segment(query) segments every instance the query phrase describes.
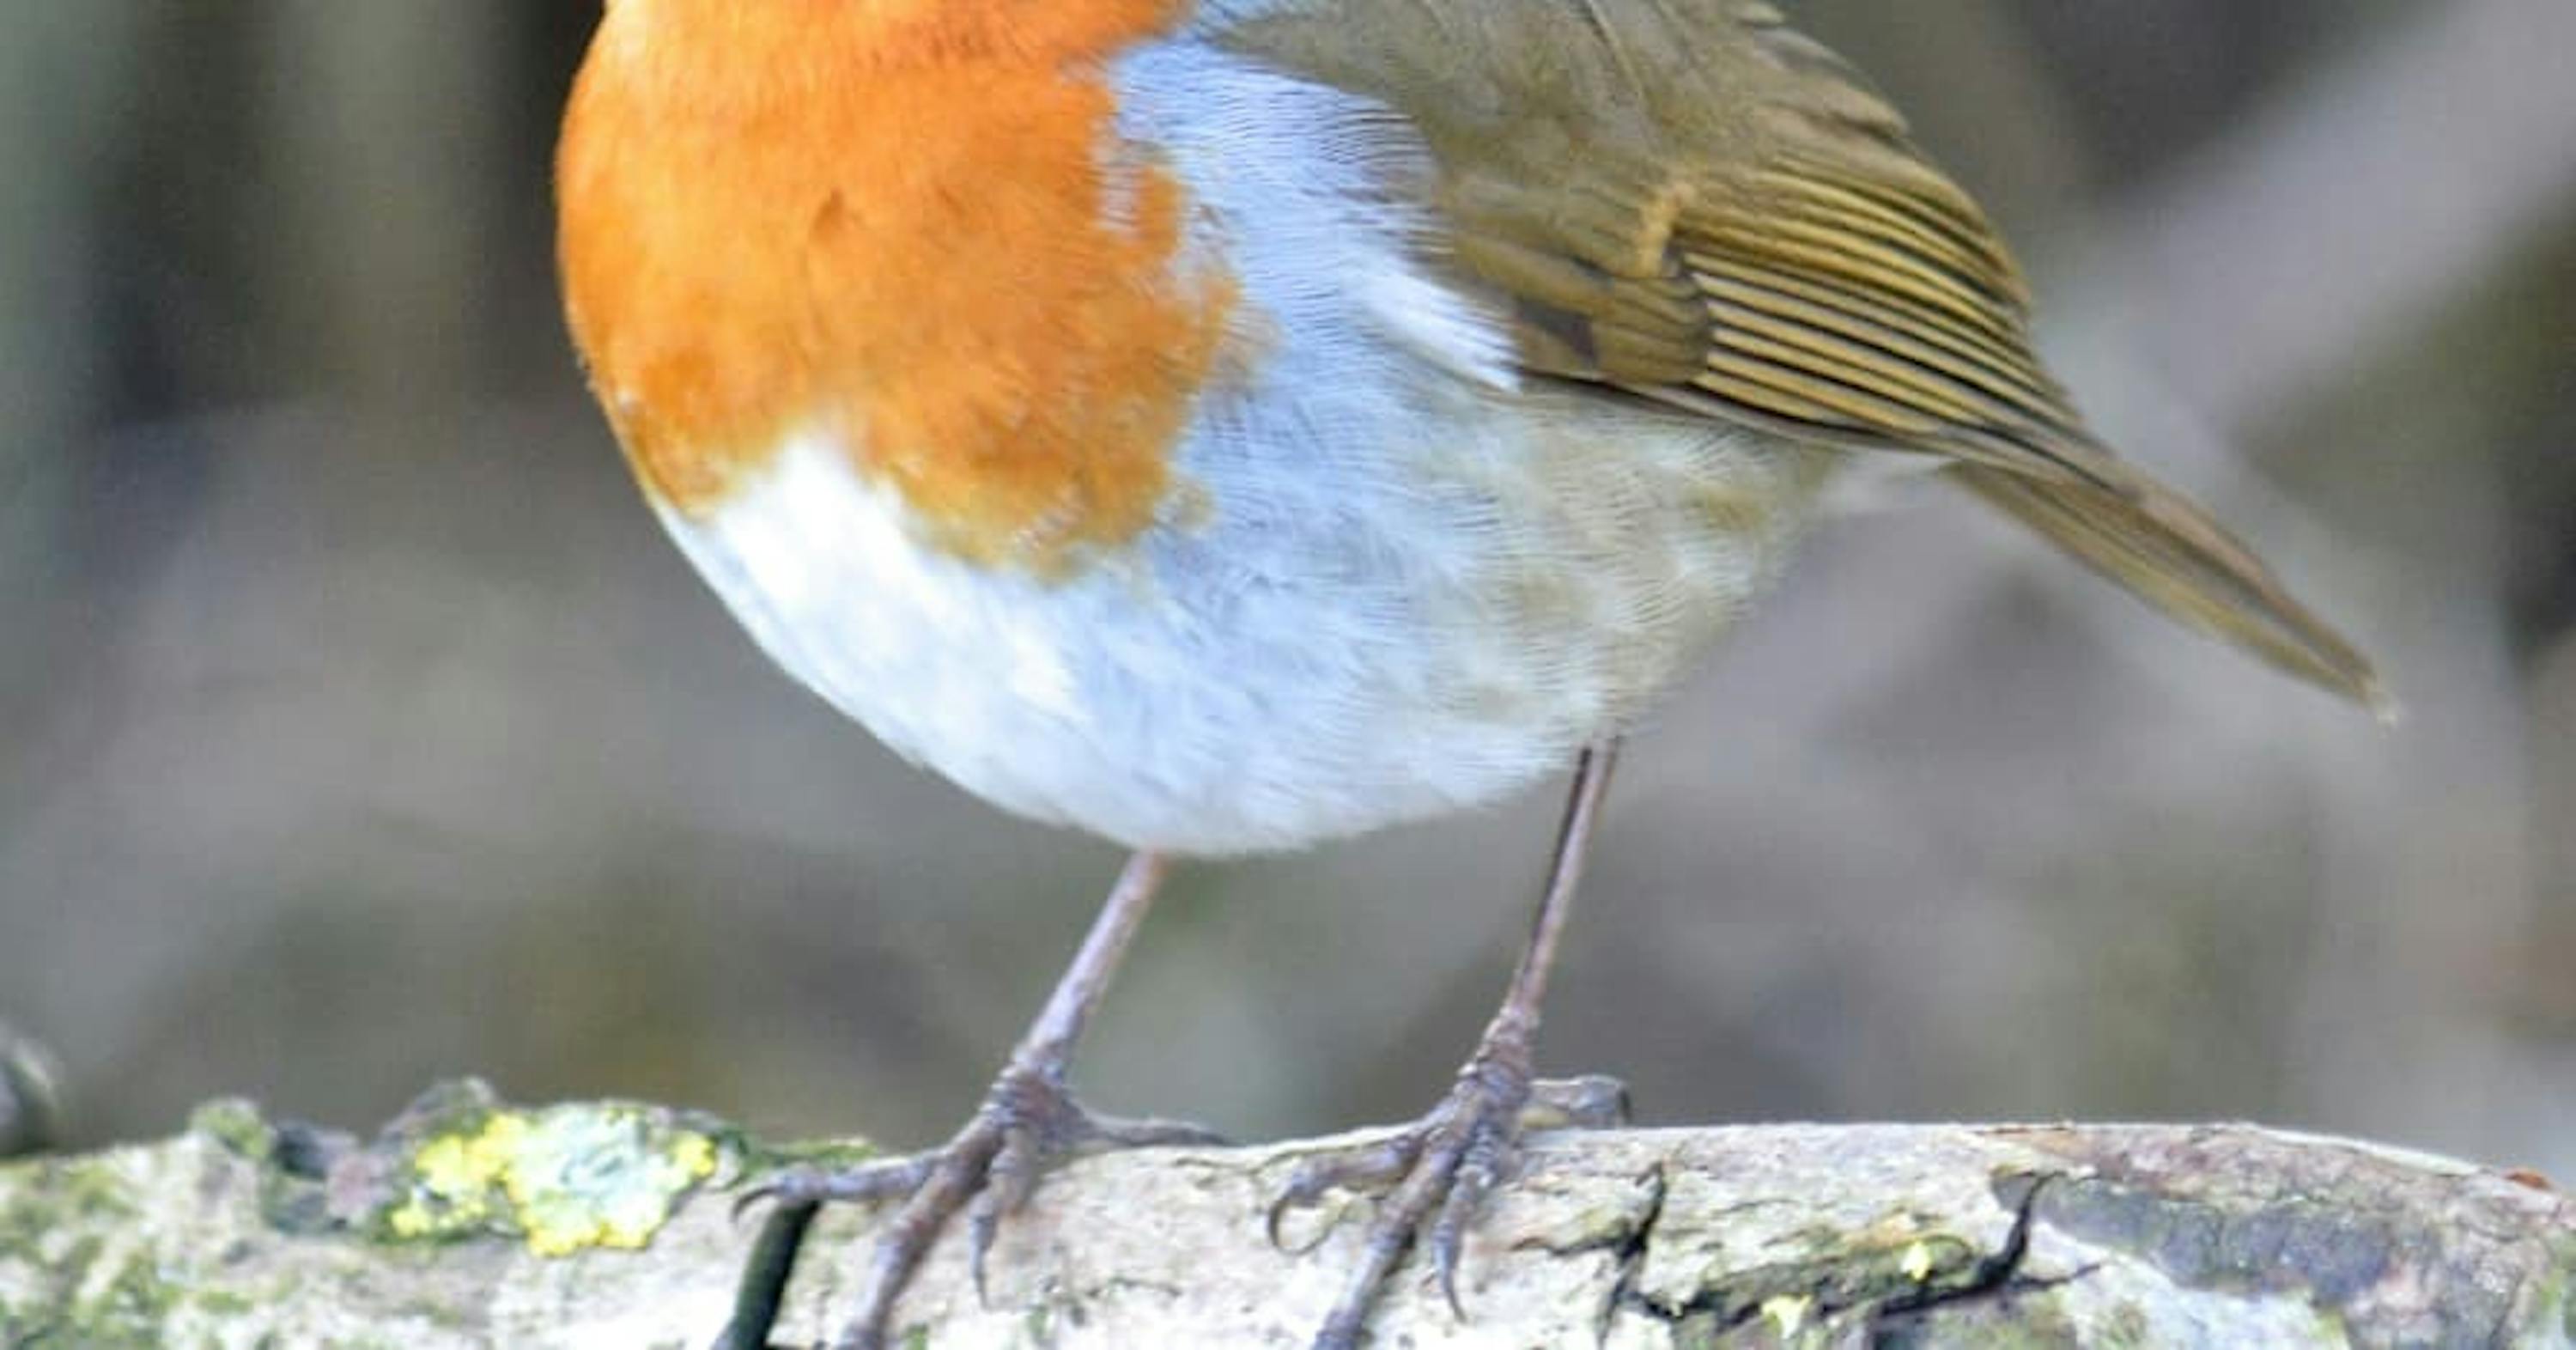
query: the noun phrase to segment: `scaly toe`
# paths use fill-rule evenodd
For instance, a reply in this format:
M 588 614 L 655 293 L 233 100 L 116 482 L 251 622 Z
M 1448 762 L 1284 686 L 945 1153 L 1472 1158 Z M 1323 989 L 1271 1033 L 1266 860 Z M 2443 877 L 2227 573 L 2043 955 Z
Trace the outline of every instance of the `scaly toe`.
M 1234 1141 L 1219 1132 L 1192 1123 L 1157 1119 L 1127 1119 L 1108 1117 L 1091 1117 L 1090 1148 L 1100 1151 L 1166 1147 L 1233 1147 Z
M 1356 1268 L 1315 1342 L 1315 1350 L 1353 1350 L 1372 1307 L 1405 1254 L 1424 1236 L 1438 1285 L 1454 1310 L 1463 1310 L 1454 1282 L 1464 1233 L 1484 1199 L 1514 1163 L 1528 1083 L 1501 1066 L 1482 1062 L 1470 1066 L 1441 1105 L 1398 1139 L 1381 1148 L 1382 1155 L 1339 1170 L 1336 1179 L 1375 1181 L 1382 1195 Z M 1406 1159 L 1401 1168 L 1382 1165 L 1396 1155 Z
M 1277 1249 L 1302 1255 L 1329 1235 L 1330 1225 L 1311 1242 L 1292 1248 L 1281 1233 L 1284 1219 L 1291 1211 L 1312 1207 L 1331 1191 L 1378 1192 L 1392 1190 L 1413 1168 L 1424 1142 L 1423 1126 L 1417 1125 L 1387 1140 L 1351 1146 L 1302 1159 L 1269 1208 L 1264 1222 L 1268 1240 Z
M 1390 1139 L 1304 1161 L 1270 1209 L 1271 1241 L 1280 1246 L 1279 1223 L 1286 1211 L 1316 1204 L 1328 1190 L 1375 1192 L 1379 1207 L 1343 1295 L 1314 1342 L 1314 1350 L 1354 1350 L 1374 1302 L 1407 1252 L 1420 1246 L 1443 1298 L 1461 1320 L 1466 1316 L 1456 1282 L 1464 1240 L 1489 1196 L 1519 1167 L 1522 1137 L 1530 1130 L 1624 1125 L 1627 1093 L 1616 1080 L 1600 1077 L 1534 1083 L 1526 1073 L 1524 1058 L 1505 1045 L 1498 1053 L 1492 1046 L 1465 1067 L 1448 1096 L 1421 1121 Z
M 912 1194 L 925 1181 L 938 1155 L 932 1154 L 869 1163 L 844 1171 L 832 1172 L 801 1166 L 780 1173 L 737 1197 L 731 1216 L 738 1221 L 748 1210 L 763 1204 L 809 1208 L 826 1203 L 872 1204 Z

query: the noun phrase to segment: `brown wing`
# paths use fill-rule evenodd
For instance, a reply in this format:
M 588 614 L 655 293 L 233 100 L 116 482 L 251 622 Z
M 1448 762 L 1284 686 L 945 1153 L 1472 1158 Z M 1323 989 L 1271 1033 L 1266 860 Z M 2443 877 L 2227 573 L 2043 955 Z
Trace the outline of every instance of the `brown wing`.
M 2232 641 L 2291 673 L 2368 703 L 2383 698 L 2367 660 L 2286 591 L 2257 558 L 2194 503 L 2117 458 L 2095 440 L 2031 351 L 2023 279 L 1980 208 L 1913 147 L 1902 119 L 1843 60 L 1791 29 L 1773 4 L 1747 0 L 1304 0 L 1241 26 L 1232 39 L 1269 60 L 1381 98 L 1413 119 L 1430 146 L 1455 265 L 1511 299 L 1523 363 L 1535 371 L 1601 383 L 1715 417 L 1855 447 L 1946 455 L 1961 483 L 2181 620 Z

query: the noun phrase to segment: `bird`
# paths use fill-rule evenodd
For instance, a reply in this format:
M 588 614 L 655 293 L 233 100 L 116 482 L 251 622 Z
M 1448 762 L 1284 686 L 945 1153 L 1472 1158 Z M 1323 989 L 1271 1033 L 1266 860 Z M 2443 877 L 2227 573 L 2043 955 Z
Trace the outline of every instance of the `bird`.
M 1004 811 L 1114 840 L 1133 854 L 1062 978 L 965 1127 L 939 1149 L 838 1173 L 790 1173 L 763 1190 L 787 1236 L 823 1202 L 890 1203 L 840 1347 L 887 1345 L 903 1290 L 937 1234 L 963 1216 L 977 1271 L 995 1228 L 1067 1154 L 1204 1137 L 1191 1126 L 1093 1116 L 1069 1087 L 1075 1043 L 1174 862 L 1289 850 L 1498 801 L 1570 769 L 1573 785 L 1529 943 L 1499 1009 L 1448 1091 L 1387 1145 L 1316 1159 L 1283 1185 L 1270 1219 L 1342 1186 L 1381 1194 L 1366 1244 L 1314 1345 L 1353 1348 L 1391 1274 L 1418 1249 L 1452 1299 L 1461 1234 L 1514 1167 L 1525 1120 L 1563 1092 L 1534 1074 L 1542 999 L 1622 739 L 1773 582 L 1836 479 L 1886 463 L 1919 467 L 1983 500 L 2166 614 L 2340 697 L 2388 706 L 2370 662 L 2204 509 L 2103 444 L 2034 354 L 2025 278 L 1988 218 L 1863 75 L 1764 0 L 608 0 L 569 97 L 557 153 L 558 259 L 569 329 L 604 417 L 667 533 L 775 663 L 889 747 Z M 729 1344 L 763 1345 L 777 1290 L 747 1273 Z

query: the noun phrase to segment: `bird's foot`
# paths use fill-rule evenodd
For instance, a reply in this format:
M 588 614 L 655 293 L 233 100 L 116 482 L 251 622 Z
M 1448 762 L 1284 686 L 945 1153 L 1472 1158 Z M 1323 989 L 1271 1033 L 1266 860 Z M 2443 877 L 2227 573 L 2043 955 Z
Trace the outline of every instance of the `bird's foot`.
M 1042 1175 L 1072 1158 L 1128 1148 L 1224 1144 L 1222 1137 L 1195 1125 L 1155 1120 L 1134 1121 L 1093 1116 L 1074 1098 L 1059 1073 L 1013 1066 L 997 1079 L 977 1115 L 943 1147 L 921 1155 L 866 1164 L 846 1171 L 790 1170 L 748 1194 L 737 1208 L 768 1202 L 776 1206 L 744 1277 L 734 1314 L 718 1350 L 764 1350 L 801 1237 L 817 1208 L 826 1203 L 877 1204 L 901 1200 L 900 1208 L 881 1225 L 869 1261 L 869 1278 L 858 1309 L 833 1344 L 833 1350 L 880 1350 L 888 1344 L 896 1302 L 930 1247 L 952 1217 L 967 1213 L 971 1273 L 979 1298 L 984 1294 L 986 1257 L 1002 1219 L 1025 1205 Z
M 1381 1200 L 1365 1242 L 1363 1258 L 1313 1344 L 1314 1350 L 1355 1350 L 1368 1314 L 1403 1255 L 1419 1241 L 1427 1250 L 1441 1291 L 1456 1316 L 1465 1317 L 1455 1285 L 1463 1237 L 1491 1190 L 1516 1169 L 1525 1132 L 1559 1128 L 1612 1128 L 1626 1123 L 1626 1090 L 1614 1079 L 1534 1080 L 1527 1049 L 1490 1038 L 1461 1071 L 1449 1095 L 1427 1115 L 1390 1139 L 1308 1158 L 1297 1168 L 1267 1214 L 1270 1241 L 1283 1247 L 1282 1221 L 1291 1210 L 1314 1205 L 1333 1189 L 1376 1192 Z

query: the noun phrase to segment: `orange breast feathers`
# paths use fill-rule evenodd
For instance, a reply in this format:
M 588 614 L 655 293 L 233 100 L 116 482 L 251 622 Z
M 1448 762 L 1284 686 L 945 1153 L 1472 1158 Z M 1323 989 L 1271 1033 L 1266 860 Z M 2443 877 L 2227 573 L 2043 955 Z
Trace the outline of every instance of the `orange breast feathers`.
M 830 435 L 868 479 L 902 495 L 934 545 L 978 561 L 1046 571 L 1144 530 L 1171 488 L 1170 454 L 1217 359 L 1235 289 L 1212 263 L 1183 257 L 1187 196 L 1175 176 L 1118 138 L 1106 60 L 1178 20 L 1178 0 L 612 0 L 571 100 L 559 156 L 560 260 L 571 326 L 603 405 L 646 489 L 685 514 L 712 511 L 796 435 Z

